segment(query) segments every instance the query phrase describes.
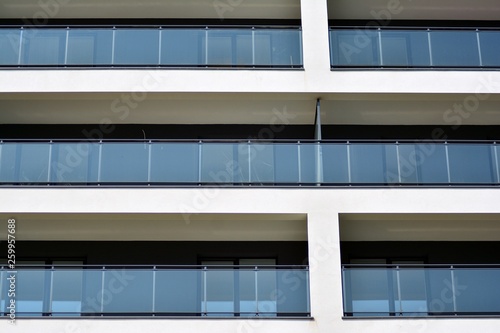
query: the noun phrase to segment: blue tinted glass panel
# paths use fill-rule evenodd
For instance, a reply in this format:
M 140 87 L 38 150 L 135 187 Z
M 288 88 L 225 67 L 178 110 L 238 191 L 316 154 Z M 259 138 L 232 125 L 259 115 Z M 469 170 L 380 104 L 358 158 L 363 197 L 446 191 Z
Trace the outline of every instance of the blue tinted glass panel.
M 261 65 L 294 66 L 302 64 L 301 36 L 301 32 L 297 30 L 273 30 L 257 30 L 254 37 L 255 51 L 255 65 Z
M 30 29 L 23 32 L 22 64 L 29 65 L 57 65 L 65 63 L 66 41 L 66 30 L 58 29 Z
M 207 58 L 210 65 L 252 65 L 252 39 L 251 30 L 231 30 L 227 29 L 221 30 L 214 29 L 208 31 L 207 50 L 208 54 Z
M 273 183 L 275 179 L 274 176 L 274 145 L 270 144 L 266 144 L 252 143 L 249 148 L 249 153 L 251 165 L 251 182 L 256 183 Z
M 102 287 L 103 286 L 102 281 L 103 275 L 101 270 L 86 269 L 83 270 L 83 274 L 82 303 L 81 308 L 83 314 L 88 315 L 99 315 L 102 311 L 103 303 L 109 302 L 110 294 L 112 298 L 114 296 L 109 289 L 109 285 L 103 285 L 107 291 L 103 292 Z
M 318 144 L 299 144 L 300 152 L 300 181 L 303 183 L 319 183 L 323 182 L 323 175 L 322 146 Z
M 155 305 L 155 312 L 171 313 L 176 314 L 189 314 L 201 312 L 200 295 L 201 290 L 195 286 L 200 286 L 201 274 L 201 270 L 168 270 L 160 270 L 156 271 Z
M 99 144 L 82 142 L 80 143 L 52 143 L 51 166 L 51 172 L 50 181 L 60 183 L 97 182 L 98 167 L 99 159 Z
M 427 279 L 428 277 L 427 294 L 427 310 L 433 315 L 448 314 L 453 311 L 453 302 L 451 298 L 451 293 L 450 288 L 452 279 L 451 276 L 451 270 L 444 268 L 442 269 L 426 269 Z M 446 292 L 446 296 L 442 297 L 444 292 Z
M 388 66 L 430 66 L 430 58 L 428 38 L 428 33 L 425 31 L 381 31 L 382 57 L 382 64 Z
M 415 144 L 403 144 L 399 145 L 399 158 L 401 178 L 401 183 L 422 183 L 426 184 L 439 183 L 448 183 L 448 177 L 445 146 L 443 144 L 435 143 Z
M 18 64 L 19 58 L 20 34 L 21 29 L 0 29 L 0 65 L 14 65 Z
M 277 286 L 275 290 L 278 290 L 282 297 L 279 297 L 276 303 L 278 313 L 309 313 L 310 311 L 309 307 L 308 290 L 309 286 L 308 279 L 308 271 L 300 269 L 290 270 L 277 270 L 273 272 L 276 276 L 275 279 Z M 268 281 L 274 281 L 269 276 L 270 272 L 267 275 Z M 271 300 L 274 294 L 275 293 L 271 293 Z M 271 283 L 268 287 L 270 291 Z M 289 281 L 295 281 L 292 283 Z
M 200 146 L 196 143 L 152 143 L 151 166 L 151 182 L 198 182 L 199 174 L 199 152 Z
M 72 29 L 69 30 L 68 45 L 67 64 L 78 65 L 103 65 L 112 63 L 112 49 L 113 31 L 108 29 Z
M 211 144 L 202 144 L 201 182 L 218 183 L 248 182 L 248 155 L 245 150 L 246 144 L 241 147 L 237 144 L 219 144 L 215 143 Z
M 394 307 L 396 312 L 399 311 L 408 316 L 411 315 L 426 315 L 428 311 L 427 302 L 426 272 L 424 268 L 414 269 L 408 269 L 406 268 L 399 270 L 399 272 L 394 271 L 393 278 L 398 279 L 399 277 L 399 283 L 393 283 L 394 294 L 396 295 L 400 294 L 400 299 L 396 299 Z
M 55 316 L 62 315 L 77 315 L 81 313 L 82 309 L 83 277 L 83 273 L 82 269 L 60 269 L 53 271 L 53 287 L 51 301 L 52 299 L 51 310 Z
M 356 144 L 350 146 L 351 179 L 353 183 L 395 183 L 399 182 L 397 162 L 396 145 L 370 144 Z
M 235 275 L 232 269 L 227 270 L 225 269 L 213 269 L 204 272 L 206 280 L 201 283 L 201 294 L 205 296 L 201 299 L 201 306 L 202 312 L 206 312 L 213 315 L 232 315 L 235 311 L 235 290 L 234 286 L 235 282 Z
M 204 43 L 205 43 L 205 30 L 189 29 L 165 29 L 161 31 L 161 64 L 166 65 L 201 65 L 206 63 Z
M 476 32 L 466 31 L 431 31 L 432 61 L 434 66 L 480 66 L 477 37 Z
M 153 270 L 142 270 L 122 269 L 120 270 L 106 270 L 104 284 L 104 312 L 115 313 L 151 313 L 153 301 Z
M 469 145 L 452 144 L 448 145 L 450 170 L 451 183 L 491 183 L 495 182 L 495 176 L 494 157 L 492 147 L 488 145 Z
M 274 144 L 274 176 L 275 182 L 280 183 L 298 183 L 299 179 L 299 171 L 298 150 L 298 146 L 295 144 Z
M 102 150 L 101 174 L 100 181 L 103 182 L 147 182 L 148 178 L 148 166 L 149 144 L 145 143 L 102 143 Z
M 330 33 L 332 65 L 335 66 L 380 66 L 380 52 L 378 40 L 378 32 L 365 29 L 366 30 L 335 30 Z
M 487 66 L 500 67 L 500 31 L 480 31 L 479 34 L 481 51 L 482 65 Z
M 131 65 L 155 65 L 159 64 L 159 30 L 145 29 L 119 29 L 115 31 L 114 64 Z
M 484 313 L 496 313 L 500 312 L 500 290 L 499 286 L 500 280 L 500 269 L 459 269 L 454 272 L 455 292 L 455 296 L 457 307 L 457 311 L 461 312 Z
M 347 145 L 343 144 L 323 144 L 321 154 L 322 152 L 323 170 L 323 178 L 324 182 L 329 183 L 349 183 L 349 174 L 347 158 Z
M 4 182 L 21 182 L 25 183 L 48 182 L 49 154 L 50 145 L 47 143 L 21 143 L 3 143 L 1 150 L 0 179 Z
M 367 269 L 361 268 L 359 269 L 350 269 L 345 271 L 344 288 L 346 292 L 344 303 L 344 308 L 346 312 L 352 312 L 354 316 L 388 316 L 390 311 L 394 311 L 392 306 L 394 299 L 389 291 L 393 288 L 389 283 L 391 272 L 385 269 Z
M 18 271 L 16 278 L 16 315 L 23 316 L 41 316 L 44 311 L 48 311 L 44 304 L 45 290 L 49 287 L 48 280 L 48 274 L 46 270 L 42 269 L 23 269 Z

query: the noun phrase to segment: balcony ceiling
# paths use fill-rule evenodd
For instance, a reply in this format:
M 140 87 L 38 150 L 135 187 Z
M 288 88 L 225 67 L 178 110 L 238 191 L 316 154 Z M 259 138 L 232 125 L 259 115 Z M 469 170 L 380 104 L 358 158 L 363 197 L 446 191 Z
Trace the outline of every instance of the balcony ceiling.
M 424 95 L 414 94 L 326 94 L 322 95 L 304 94 L 201 94 L 179 93 L 149 93 L 146 99 L 138 102 L 130 101 L 133 95 L 108 93 L 94 94 L 36 94 L 0 94 L 0 124 L 96 124 L 107 118 L 113 123 L 132 124 L 280 124 L 301 125 L 314 124 L 316 98 L 321 97 L 322 124 L 347 125 L 361 124 L 368 125 L 454 125 L 458 121 L 464 125 L 487 125 L 500 124 L 500 95 L 493 95 L 479 104 L 477 109 L 468 112 L 464 103 L 468 95 L 429 94 Z
M 300 19 L 300 0 L 253 0 L 249 1 L 233 0 L 229 1 L 225 0 L 216 1 L 212 0 L 169 0 L 165 1 L 157 0 L 57 0 L 49 1 L 27 0 L 1 0 L 0 5 L 0 18 L 44 18 L 48 16 L 59 19 L 66 18 L 195 18 L 235 19 L 239 18 L 278 19 Z M 60 4 L 58 7 L 52 4 Z M 46 3 L 50 5 L 44 7 Z
M 340 232 L 342 241 L 500 241 L 500 214 L 495 214 L 340 214 Z
M 328 0 L 329 8 L 329 19 L 336 19 L 386 20 L 389 19 L 404 20 L 500 20 L 500 1 L 494 0 L 413 0 Z M 390 13 L 390 17 L 376 14 L 381 12 Z M 390 9 L 389 4 L 393 6 L 392 13 L 387 9 Z

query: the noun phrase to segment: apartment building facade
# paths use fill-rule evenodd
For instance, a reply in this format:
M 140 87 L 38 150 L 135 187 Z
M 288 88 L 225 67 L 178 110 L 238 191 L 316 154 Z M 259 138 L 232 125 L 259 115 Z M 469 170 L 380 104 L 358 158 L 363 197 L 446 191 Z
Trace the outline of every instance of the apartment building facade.
M 0 244 L 0 327 L 7 332 L 203 331 L 208 332 L 388 332 L 497 331 L 500 312 L 500 48 L 500 4 L 492 0 L 420 0 L 221 0 L 163 1 L 5 0 L 0 3 Z

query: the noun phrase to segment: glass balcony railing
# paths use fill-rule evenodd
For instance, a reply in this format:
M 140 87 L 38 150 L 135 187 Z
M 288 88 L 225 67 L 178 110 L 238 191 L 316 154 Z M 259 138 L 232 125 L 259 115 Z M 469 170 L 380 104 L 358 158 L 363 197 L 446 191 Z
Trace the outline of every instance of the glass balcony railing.
M 16 273 L 12 273 L 5 265 L 0 270 L 0 315 L 8 315 L 10 278 L 15 276 L 15 313 L 17 317 L 28 316 L 182 316 L 218 316 L 222 317 L 247 316 L 277 317 L 282 316 L 305 317 L 310 316 L 308 271 L 307 267 L 261 266 L 256 267 L 244 266 L 175 266 L 135 267 L 55 266 L 51 267 L 37 266 L 16 266 Z
M 350 265 L 343 268 L 344 316 L 435 316 L 458 315 L 500 315 L 500 266 L 466 266 L 462 265 L 452 266 L 448 265 L 434 266 L 373 266 Z
M 299 27 L 248 27 L 228 28 L 168 27 L 103 27 L 99 28 L 85 27 L 17 28 L 0 28 L 0 67 L 174 67 L 255 67 L 298 68 L 302 67 L 301 31 Z
M 384 28 L 374 29 L 362 27 L 358 28 L 330 28 L 331 66 L 335 68 L 439 68 L 500 68 L 500 30 L 486 29 L 458 29 L 432 28 L 428 29 L 414 28 Z
M 284 142 L 246 141 L 200 141 L 192 142 L 170 141 L 98 141 L 94 142 L 46 141 L 0 141 L 0 185 L 90 185 L 94 184 L 171 185 L 282 185 L 286 186 L 311 185 L 429 185 L 476 185 L 483 186 L 500 185 L 500 170 L 499 166 L 500 146 L 494 142 L 477 143 L 465 142 L 335 142 L 323 141 L 319 142 L 295 141 Z

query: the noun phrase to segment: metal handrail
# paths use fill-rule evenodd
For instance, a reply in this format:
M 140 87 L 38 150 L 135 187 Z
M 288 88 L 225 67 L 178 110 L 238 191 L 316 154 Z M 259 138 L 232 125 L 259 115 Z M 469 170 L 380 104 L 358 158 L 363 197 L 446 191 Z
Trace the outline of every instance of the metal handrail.
M 500 142 L 500 138 L 497 140 L 472 140 L 450 139 L 443 140 L 437 139 L 349 139 L 325 139 L 321 140 L 307 139 L 94 139 L 90 138 L 74 139 L 9 139 L 0 139 L 0 143 L 156 143 L 154 142 L 164 143 L 250 143 L 260 144 L 267 143 L 295 143 L 299 144 L 306 143 L 366 143 L 370 144 L 385 143 L 389 143 L 400 144 L 405 143 L 414 144 L 423 143 L 434 143 L 491 144 L 496 144 Z

